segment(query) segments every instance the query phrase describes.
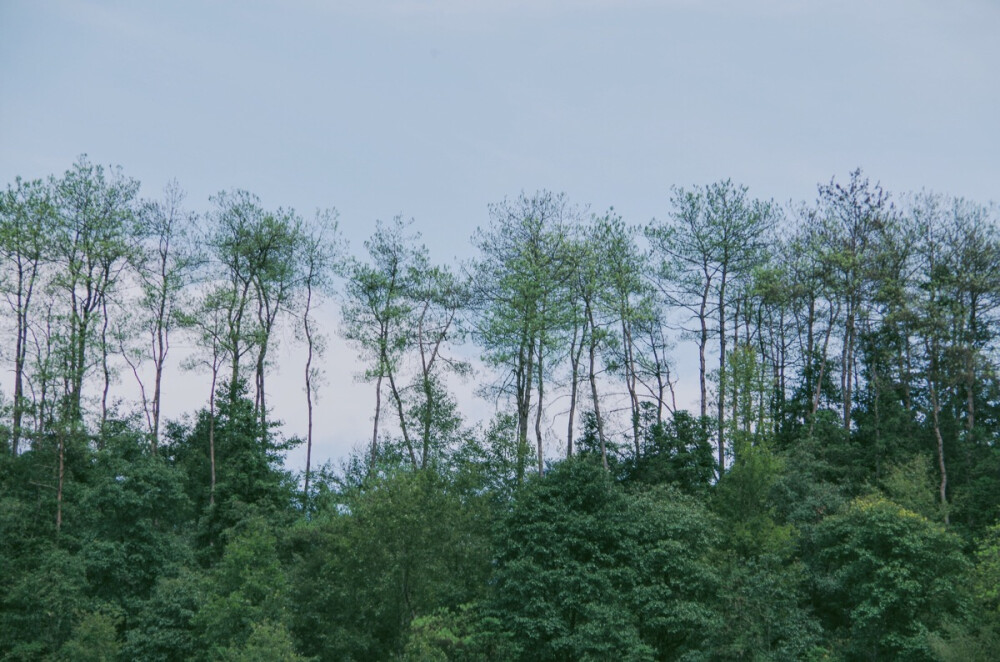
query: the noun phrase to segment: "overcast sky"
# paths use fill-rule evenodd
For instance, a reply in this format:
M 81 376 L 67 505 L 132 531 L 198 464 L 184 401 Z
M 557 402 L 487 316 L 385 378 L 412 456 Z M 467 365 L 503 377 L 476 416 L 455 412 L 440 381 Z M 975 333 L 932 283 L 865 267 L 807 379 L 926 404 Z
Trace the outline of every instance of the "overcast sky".
M 61 173 L 83 152 L 95 163 L 120 164 L 152 197 L 176 177 L 195 211 L 208 208 L 208 196 L 222 189 L 245 188 L 259 195 L 267 207 L 338 208 L 346 237 L 358 247 L 378 217 L 413 216 L 435 260 L 450 262 L 473 255 L 468 237 L 487 219 L 487 205 L 524 190 L 551 189 L 598 210 L 613 206 L 631 223 L 666 215 L 670 186 L 707 183 L 727 177 L 749 186 L 753 196 L 813 201 L 817 185 L 859 167 L 894 193 L 927 188 L 988 202 L 1000 197 L 1000 1 L 819 1 L 462 0 L 155 2 L 0 0 L 0 183 Z M 370 428 L 371 387 L 352 385 L 349 349 L 332 346 L 316 450 L 321 459 L 344 454 Z M 280 367 L 286 405 L 277 412 L 297 432 L 305 413 L 292 352 Z M 192 409 L 201 403 L 175 374 L 172 413 Z

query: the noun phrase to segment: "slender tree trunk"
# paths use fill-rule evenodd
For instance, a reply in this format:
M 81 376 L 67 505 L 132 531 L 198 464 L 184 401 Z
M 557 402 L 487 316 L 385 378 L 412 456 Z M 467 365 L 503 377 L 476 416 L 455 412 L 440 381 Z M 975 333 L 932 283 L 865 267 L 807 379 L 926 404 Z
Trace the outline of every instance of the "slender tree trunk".
M 258 355 L 256 367 L 256 384 L 259 422 L 260 424 L 262 437 L 266 438 L 268 430 L 266 423 L 265 373 L 267 342 L 266 334 L 262 342 L 262 347 Z
M 596 328 L 592 310 L 588 301 L 587 308 L 587 316 L 589 321 L 590 327 L 589 360 L 589 376 L 595 415 L 595 421 L 597 429 L 601 452 L 602 464 L 605 470 L 609 468 L 607 459 L 606 444 L 596 381 L 596 359 L 597 337 Z
M 101 347 L 102 357 L 103 386 L 101 404 L 101 422 L 100 426 L 101 434 L 98 435 L 98 450 L 103 448 L 104 431 L 107 421 L 107 402 L 110 385 L 111 376 L 108 359 L 109 355 L 107 337 L 107 332 L 109 324 L 109 318 L 106 298 L 102 297 L 101 305 L 102 309 Z
M 543 476 L 544 470 L 543 443 L 541 425 L 544 397 L 543 348 L 543 343 L 539 341 L 538 348 L 538 360 L 537 364 L 538 372 L 538 382 L 537 386 L 538 394 L 538 400 L 536 409 L 535 426 L 537 449 L 537 461 L 538 475 Z
M 815 358 L 814 354 L 815 350 L 814 329 L 815 325 L 815 297 L 810 295 L 809 300 L 807 323 L 807 348 L 806 355 L 807 359 L 805 364 L 806 368 L 806 389 L 807 393 L 813 393 L 815 389 L 813 382 L 815 375 L 814 364 Z
M 215 444 L 215 397 L 218 369 L 218 365 L 213 358 L 213 371 L 211 383 L 210 404 L 209 439 L 210 473 L 210 505 L 214 505 L 214 495 L 216 483 L 216 467 Z
M 570 354 L 571 365 L 570 402 L 568 415 L 567 436 L 567 458 L 572 457 L 573 451 L 573 440 L 575 417 L 575 412 L 577 400 L 579 375 L 579 364 L 585 340 L 579 328 L 574 324 L 573 337 L 571 341 Z M 577 342 L 579 336 L 579 344 Z
M 376 381 L 376 400 L 370 458 L 369 472 L 374 475 L 377 461 L 377 452 L 378 446 L 377 442 L 378 436 L 378 430 L 381 406 L 381 386 L 383 377 L 380 371 Z
M 947 507 L 947 473 L 944 452 L 944 445 L 939 422 L 940 405 L 937 391 L 932 378 L 929 382 L 929 388 L 932 404 L 932 408 L 934 429 L 937 446 L 937 456 L 940 474 L 939 495 L 941 505 L 946 525 L 949 524 L 949 517 Z
M 411 466 L 415 469 L 419 466 L 408 430 L 406 423 L 405 416 L 400 394 L 396 386 L 394 378 L 393 372 L 390 368 L 387 372 L 391 393 L 397 409 L 401 430 L 407 450 L 411 460 Z
M 27 320 L 26 305 L 22 299 L 20 281 L 18 286 L 17 319 L 17 332 L 15 352 L 14 399 L 13 405 L 12 442 L 11 450 L 13 456 L 17 456 L 21 432 L 24 402 L 23 378 L 27 345 Z
M 831 317 L 824 338 L 822 352 L 820 358 L 820 364 L 811 408 L 809 433 L 812 435 L 814 428 L 816 415 L 818 410 L 819 402 L 822 390 L 822 386 L 826 362 L 827 352 L 835 315 L 831 310 Z
M 532 388 L 533 390 L 535 339 L 528 337 L 528 333 L 525 329 L 519 351 L 519 359 L 515 376 L 517 384 L 518 436 L 517 461 L 516 472 L 518 486 L 523 482 L 528 445 L 528 431 Z
M 169 350 L 169 340 L 166 327 L 167 305 L 167 257 L 166 253 L 161 252 L 159 297 L 153 342 L 154 370 L 154 390 L 152 402 L 152 449 L 153 456 L 157 454 L 162 392 L 162 378 L 166 357 Z
M 17 331 L 15 354 L 14 399 L 13 403 L 12 440 L 11 450 L 14 457 L 18 455 L 20 439 L 22 435 L 23 417 L 25 409 L 25 399 L 23 383 L 27 352 L 29 325 L 29 308 L 38 270 L 37 262 L 33 262 L 27 276 L 24 273 L 24 267 L 19 258 L 17 268 L 17 301 L 16 305 Z
M 975 365 L 976 351 L 975 346 L 977 335 L 977 301 L 974 296 L 970 304 L 969 331 L 969 340 L 965 349 L 966 365 L 965 375 L 966 387 L 966 430 L 970 432 L 975 428 L 975 384 L 976 374 Z
M 677 410 L 676 394 L 674 386 L 675 382 L 671 382 L 669 372 L 666 377 L 666 383 L 670 391 L 672 407 L 671 414 L 675 414 Z
M 57 492 L 56 534 L 60 533 L 62 521 L 62 512 L 63 492 L 65 468 L 65 430 L 60 430 L 58 437 L 58 469 Z
M 735 384 L 726 384 L 727 388 L 732 391 L 731 398 L 731 413 L 733 424 L 732 429 L 737 430 L 739 427 L 739 406 L 740 398 L 750 394 L 737 393 L 737 388 Z M 734 311 L 732 341 L 732 351 L 738 351 L 740 347 L 739 342 L 740 312 L 741 302 L 738 297 L 734 303 Z M 723 389 L 720 388 L 719 424 L 720 430 L 724 428 L 723 410 L 722 405 L 723 399 L 721 398 Z M 722 357 L 725 353 L 720 346 L 720 370 L 724 365 Z M 721 334 L 721 346 L 725 347 L 725 335 Z M 720 383 L 724 383 L 724 379 L 725 373 L 720 371 Z M 749 347 L 749 334 L 744 342 Z M 720 303 L 723 301 L 720 296 Z
M 702 298 L 699 313 L 700 329 L 699 352 L 699 371 L 700 393 L 701 398 L 700 403 L 700 413 L 702 417 L 707 416 L 707 376 L 706 351 L 708 340 L 707 315 L 707 304 L 710 284 L 710 280 L 706 279 L 705 286 L 702 293 Z
M 436 413 L 436 405 L 432 387 L 431 377 L 429 372 L 425 371 L 422 376 L 422 386 L 424 394 L 425 406 L 423 425 L 421 468 L 426 469 L 428 465 L 428 460 L 431 450 L 431 433 L 432 421 Z
M 139 371 L 139 365 L 128 356 L 128 351 L 124 344 L 124 339 L 119 339 L 119 350 L 123 359 L 130 369 L 138 386 L 144 414 L 147 420 L 147 427 L 151 436 L 154 430 L 153 417 L 149 401 L 146 394 L 146 390 Z M 156 449 L 155 440 L 151 442 L 151 451 L 155 455 Z
M 842 354 L 842 391 L 844 396 L 843 411 L 844 428 L 850 430 L 852 407 L 852 391 L 854 366 L 855 318 L 855 306 L 851 304 L 848 311 L 845 333 L 845 344 Z
M 166 341 L 164 337 L 162 329 L 158 329 L 158 351 L 154 361 L 154 392 L 151 406 L 152 412 L 152 425 L 151 450 L 153 455 L 157 455 L 162 391 L 162 378 L 167 350 Z
M 669 386 L 671 393 L 673 397 L 673 389 L 670 385 L 670 381 L 669 368 L 664 368 L 665 362 L 661 358 L 659 353 L 658 340 L 654 331 L 650 330 L 650 345 L 653 355 L 653 359 L 655 367 L 655 377 L 657 384 L 657 423 L 662 425 L 663 419 L 663 410 L 665 406 L 665 392 Z M 675 406 L 675 401 L 671 400 Z
M 307 357 L 305 367 L 305 385 L 307 405 L 307 437 L 306 462 L 304 480 L 304 493 L 303 506 L 307 515 L 309 508 L 309 491 L 311 455 L 313 428 L 312 374 L 311 369 L 314 347 L 309 317 L 312 295 L 312 280 L 307 278 L 306 285 L 307 294 L 303 316 L 303 326 L 307 344 Z
M 626 374 L 626 384 L 630 399 L 633 439 L 636 460 L 640 457 L 641 452 L 640 441 L 640 409 L 636 383 L 637 381 L 635 365 L 634 350 L 631 328 L 623 314 L 622 323 L 622 335 Z
M 719 387 L 717 409 L 719 476 L 723 474 L 726 468 L 725 459 L 725 422 L 726 362 L 726 347 L 727 349 L 725 322 L 726 323 L 725 304 L 726 273 L 723 269 L 720 283 L 718 304 L 720 353 L 719 362 Z

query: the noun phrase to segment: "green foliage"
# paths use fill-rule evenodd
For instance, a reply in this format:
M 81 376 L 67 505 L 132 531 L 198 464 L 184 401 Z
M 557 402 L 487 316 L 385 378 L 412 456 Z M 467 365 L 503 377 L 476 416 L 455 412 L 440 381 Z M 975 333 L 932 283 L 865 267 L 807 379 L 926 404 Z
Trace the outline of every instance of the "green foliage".
M 249 642 L 256 627 L 266 623 L 270 627 L 261 632 L 259 646 L 281 643 L 280 632 L 274 630 L 275 624 L 281 625 L 290 620 L 290 589 L 286 575 L 279 558 L 274 528 L 262 519 L 251 519 L 231 531 L 221 559 L 209 574 L 206 600 L 193 619 L 193 624 L 200 637 L 200 646 L 204 659 L 258 659 L 254 658 L 228 657 L 237 654 L 241 642 Z
M 488 570 L 488 511 L 480 500 L 458 495 L 445 477 L 430 470 L 418 471 L 397 471 L 344 494 L 341 503 L 317 515 L 312 523 L 295 529 L 293 547 L 297 560 L 294 569 L 295 635 L 305 653 L 327 659 L 386 659 L 403 652 L 412 619 L 442 608 L 455 608 L 477 597 L 483 591 Z
M 230 394 L 228 384 L 222 384 L 218 394 L 214 430 L 217 481 L 213 500 L 210 491 L 209 464 L 209 437 L 212 420 L 209 412 L 202 409 L 193 428 L 168 424 L 168 444 L 165 451 L 186 475 L 186 492 L 200 517 L 199 534 L 202 540 L 202 556 L 216 558 L 221 550 L 220 537 L 224 531 L 237 525 L 243 520 L 261 516 L 280 522 L 288 521 L 293 515 L 289 507 L 297 501 L 296 486 L 290 474 L 282 468 L 282 453 L 298 443 L 297 439 L 286 441 L 270 429 L 276 425 L 272 422 L 262 425 L 252 400 L 247 397 L 244 384 L 238 381 L 236 394 Z
M 642 455 L 633 460 L 633 466 L 627 471 L 629 479 L 651 484 L 669 483 L 688 493 L 703 493 L 715 477 L 716 469 L 711 440 L 712 419 L 705 417 L 696 420 L 689 412 L 682 410 L 674 413 L 670 421 L 666 423 L 654 423 L 646 427 L 644 434 L 645 444 Z
M 31 559 L 4 588 L 0 605 L 0 650 L 6 651 L 4 660 L 31 660 L 54 654 L 72 635 L 80 614 L 86 613 L 93 603 L 87 598 L 87 584 L 83 566 L 73 555 L 62 549 L 52 548 Z
M 994 660 L 1000 656 L 1000 524 L 988 528 L 977 542 L 973 557 L 974 565 L 970 572 L 972 596 L 978 609 L 972 611 L 962 620 L 955 619 L 948 622 L 940 633 L 931 636 L 931 647 L 938 658 L 947 662 L 956 662 L 967 660 L 974 662 Z
M 579 659 L 607 659 L 608 655 L 637 660 L 653 659 L 658 655 L 678 656 L 698 647 L 705 632 L 714 622 L 711 607 L 703 599 L 714 592 L 717 580 L 709 564 L 696 552 L 712 545 L 715 525 L 705 512 L 673 491 L 626 495 L 593 460 L 581 459 L 560 462 L 545 477 L 532 480 L 516 498 L 513 510 L 501 528 L 489 610 L 500 633 L 514 643 L 520 660 Z
M 784 470 L 776 479 L 771 489 L 770 502 L 776 521 L 803 528 L 818 522 L 844 505 L 847 499 L 845 486 L 839 479 L 843 474 L 842 469 L 827 457 L 826 447 L 816 439 L 805 439 L 780 453 Z
M 183 475 L 159 456 L 151 455 L 144 436 L 118 423 L 106 426 L 105 448 L 95 454 L 88 483 L 79 496 L 79 516 L 70 522 L 64 534 L 74 537 L 92 594 L 100 600 L 115 604 L 127 612 L 133 611 L 135 601 L 147 599 L 159 577 L 169 569 L 190 562 L 190 554 L 185 542 L 177 533 L 175 527 L 183 523 L 190 514 L 190 504 L 183 490 Z
M 308 662 L 312 659 L 301 656 L 295 650 L 291 636 L 284 624 L 275 624 L 268 621 L 254 622 L 249 636 L 244 643 L 231 646 L 220 653 L 217 659 L 221 662 Z
M 996 369 L 1000 323 L 1000 232 L 994 207 L 922 193 L 894 207 L 887 192 L 855 171 L 844 184 L 833 180 L 774 238 L 779 209 L 729 181 L 674 191 L 669 221 L 651 223 L 644 237 L 612 211 L 591 217 L 546 190 L 490 206 L 490 226 L 476 233 L 472 280 L 431 260 L 403 219 L 375 226 L 364 261 L 338 258 L 336 242 L 321 233 L 335 215 L 321 212 L 312 230 L 290 209 L 267 210 L 247 191 L 222 192 L 202 217 L 183 213 L 179 188 L 169 186 L 164 204 L 138 201 L 139 182 L 81 158 L 62 176 L 10 185 L 0 193 L 0 285 L 4 368 L 13 378 L 13 395 L 0 395 L 0 661 L 27 660 L 731 660 L 999 659 L 1000 651 L 1000 381 Z M 381 400 L 368 448 L 335 469 L 308 470 L 302 489 L 282 462 L 291 446 L 272 421 L 265 389 L 283 322 L 294 319 L 308 345 L 306 394 L 314 396 L 324 334 L 313 335 L 313 293 L 330 294 L 339 267 L 347 281 L 342 334 L 360 349 Z M 210 369 L 209 407 L 182 422 L 160 422 L 161 374 L 178 331 L 199 348 L 188 361 Z M 469 431 L 448 377 L 472 374 L 450 346 L 472 335 L 492 375 L 475 389 L 499 397 L 494 421 Z M 700 350 L 701 417 L 677 409 L 669 353 L 673 330 Z M 119 373 L 131 371 L 142 393 L 119 404 Z M 566 431 L 566 462 L 545 461 Z
M 431 614 L 415 618 L 410 625 L 410 632 L 401 658 L 407 662 L 485 662 L 496 659 L 508 659 L 515 653 L 508 640 L 491 636 L 490 619 L 484 619 L 482 610 L 473 604 L 464 604 L 456 610 L 440 609 Z
M 195 659 L 197 651 L 201 650 L 195 629 L 195 617 L 202 605 L 206 603 L 209 589 L 208 580 L 201 572 L 184 569 L 175 576 L 162 576 L 148 599 L 142 602 L 130 618 L 123 651 L 126 658 L 160 662 Z
M 713 652 L 717 659 L 775 660 L 813 660 L 830 659 L 824 646 L 822 628 L 809 607 L 806 589 L 808 576 L 803 565 L 772 555 L 761 555 L 747 559 L 731 557 L 723 570 L 721 609 L 725 622 L 713 639 Z
M 946 619 L 959 615 L 965 603 L 962 580 L 969 565 L 961 553 L 961 541 L 942 527 L 889 501 L 876 497 L 865 497 L 854 500 L 843 512 L 830 516 L 814 528 L 805 544 L 804 560 L 809 568 L 815 610 L 839 649 L 851 659 L 899 658 L 932 660 L 927 634 L 942 627 Z
M 944 521 L 943 509 L 936 497 L 936 486 L 933 478 L 930 458 L 925 455 L 914 455 L 910 460 L 890 467 L 883 482 L 885 493 L 891 500 L 905 508 L 933 521 Z
M 117 630 L 120 618 L 101 612 L 93 612 L 84 615 L 74 629 L 72 637 L 59 649 L 58 659 L 68 662 L 113 662 L 118 659 L 119 652 L 121 648 L 118 638 Z
M 746 556 L 765 554 L 785 555 L 793 542 L 794 528 L 790 525 L 777 523 L 771 498 L 773 489 L 781 477 L 784 467 L 783 461 L 765 446 L 747 446 L 737 457 L 736 462 L 717 484 L 713 496 L 714 509 L 726 520 L 726 534 L 729 544 L 740 554 Z

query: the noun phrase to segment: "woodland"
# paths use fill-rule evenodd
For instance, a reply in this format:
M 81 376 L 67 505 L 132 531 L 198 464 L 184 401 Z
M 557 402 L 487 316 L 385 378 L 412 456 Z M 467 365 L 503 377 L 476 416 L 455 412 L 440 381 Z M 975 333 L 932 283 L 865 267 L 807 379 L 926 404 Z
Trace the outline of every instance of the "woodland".
M 0 194 L 0 384 L 0 660 L 282 661 L 331 660 L 485 661 L 490 660 L 1000 660 L 1000 218 L 996 205 L 927 192 L 891 193 L 858 170 L 820 185 L 812 202 L 777 204 L 729 180 L 668 190 L 659 218 L 634 224 L 611 209 L 598 214 L 551 191 L 518 194 L 489 206 L 471 240 L 476 255 L 464 264 L 434 264 L 412 220 L 379 221 L 362 247 L 348 248 L 333 209 L 305 217 L 291 208 L 268 208 L 250 191 L 224 190 L 193 212 L 175 183 L 157 199 L 142 199 L 138 180 L 80 157 L 65 173 L 42 180 L 14 180 Z M 329 371 L 346 369 L 328 350 L 331 334 L 339 334 L 364 362 L 355 387 L 371 394 L 370 434 L 339 462 L 315 463 L 313 414 Z M 279 343 L 298 343 L 307 434 L 285 435 L 271 384 Z M 175 420 L 161 416 L 166 368 L 183 366 L 184 389 L 204 394 L 202 407 Z M 489 400 L 496 415 L 480 422 L 463 412 L 458 388 Z M 320 306 L 337 306 L 339 327 L 319 323 Z M 689 375 L 675 367 L 680 353 L 697 358 Z M 305 467 L 285 463 L 294 447 L 305 450 Z

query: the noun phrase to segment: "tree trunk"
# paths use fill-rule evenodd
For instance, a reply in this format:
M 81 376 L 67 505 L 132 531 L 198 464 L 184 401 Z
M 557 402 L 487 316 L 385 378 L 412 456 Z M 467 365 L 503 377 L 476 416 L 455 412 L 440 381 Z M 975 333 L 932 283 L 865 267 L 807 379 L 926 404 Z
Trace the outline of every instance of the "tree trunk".
M 574 324 L 573 337 L 571 341 L 570 353 L 571 367 L 570 400 L 568 416 L 567 435 L 567 458 L 572 457 L 573 451 L 573 441 L 575 414 L 578 390 L 579 370 L 579 364 L 585 340 L 578 327 Z M 577 344 L 578 334 L 580 342 Z
M 376 400 L 373 429 L 369 470 L 370 474 L 374 474 L 377 460 L 377 439 L 381 405 L 381 385 L 383 377 L 380 370 L 376 383 Z
M 851 304 L 848 311 L 845 332 L 845 344 L 842 354 L 842 390 L 844 398 L 843 409 L 843 419 L 845 430 L 850 430 L 852 407 L 852 392 L 854 365 L 855 319 L 855 307 Z
M 829 341 L 832 331 L 835 314 L 831 310 L 831 317 L 825 334 L 822 352 L 820 358 L 820 364 L 811 408 L 809 434 L 812 435 L 821 394 Z
M 60 430 L 58 437 L 58 469 L 57 492 L 56 534 L 60 533 L 62 521 L 62 509 L 65 461 L 65 430 Z
M 400 423 L 401 430 L 408 453 L 410 457 L 412 467 L 415 469 L 419 466 L 408 430 L 406 423 L 405 416 L 400 394 L 396 386 L 392 369 L 386 371 L 389 380 L 391 393 L 395 403 Z
M 593 312 L 588 301 L 587 308 L 587 316 L 589 321 L 590 327 L 589 360 L 589 376 L 591 387 L 595 416 L 595 421 L 597 429 L 601 452 L 602 464 L 605 470 L 609 468 L 607 460 L 606 444 L 597 388 L 596 383 L 596 354 L 597 338 L 596 329 L 594 321 Z
M 947 473 L 945 461 L 943 439 L 939 423 L 940 405 L 938 395 L 933 380 L 929 380 L 929 387 L 932 403 L 933 421 L 937 447 L 937 456 L 940 474 L 939 493 L 940 502 L 944 516 L 945 524 L 949 524 L 949 516 L 947 508 Z
M 107 332 L 109 323 L 109 319 L 106 299 L 102 297 L 102 318 L 101 341 L 103 385 L 101 404 L 101 415 L 100 432 L 97 444 L 99 450 L 103 448 L 104 431 L 107 421 L 107 402 L 110 385 L 111 374 L 108 361 L 109 353 L 107 339 Z
M 13 456 L 17 456 L 21 432 L 24 403 L 23 378 L 27 346 L 27 317 L 19 285 L 18 292 L 17 332 L 15 352 L 14 398 L 13 403 L 12 440 L 11 452 Z
M 313 411 L 311 369 L 314 349 L 309 317 L 312 295 L 312 279 L 307 279 L 306 283 L 307 293 L 303 317 L 303 326 L 307 344 L 307 357 L 305 367 L 305 385 L 307 405 L 307 435 L 306 462 L 304 480 L 304 493 L 303 506 L 307 516 L 309 511 L 309 491 L 311 455 L 313 428 Z
M 214 496 L 216 481 L 215 433 L 215 397 L 218 369 L 217 364 L 214 364 L 211 385 L 210 406 L 209 441 L 210 469 L 210 505 L 214 505 Z
M 543 408 L 544 387 L 543 358 L 543 343 L 539 341 L 538 348 L 538 382 L 537 386 L 538 394 L 538 400 L 536 408 L 535 426 L 537 449 L 537 461 L 538 475 L 542 476 L 544 472 L 543 443 L 541 424 Z
M 701 398 L 700 405 L 700 413 L 702 417 L 707 416 L 707 371 L 706 358 L 705 354 L 708 341 L 707 314 L 707 302 L 708 298 L 710 281 L 706 279 L 699 312 L 699 319 L 701 328 L 701 332 L 699 344 L 699 371 L 700 393 Z
M 516 477 L 518 485 L 522 484 L 524 476 L 526 457 L 528 450 L 528 430 L 534 371 L 534 338 L 529 338 L 525 329 L 519 351 L 519 359 L 516 369 L 518 423 L 517 456 Z
M 640 409 L 636 383 L 637 379 L 636 374 L 633 342 L 631 328 L 623 314 L 622 325 L 622 336 L 626 374 L 626 384 L 630 399 L 633 439 L 636 460 L 640 457 L 641 452 L 640 441 Z
M 720 284 L 718 304 L 720 353 L 719 362 L 719 387 L 717 409 L 718 457 L 719 467 L 719 474 L 721 477 L 725 470 L 725 431 L 726 351 L 727 343 L 725 325 L 726 320 L 725 311 L 725 300 L 726 272 L 723 268 Z M 738 325 L 734 321 L 734 327 Z

